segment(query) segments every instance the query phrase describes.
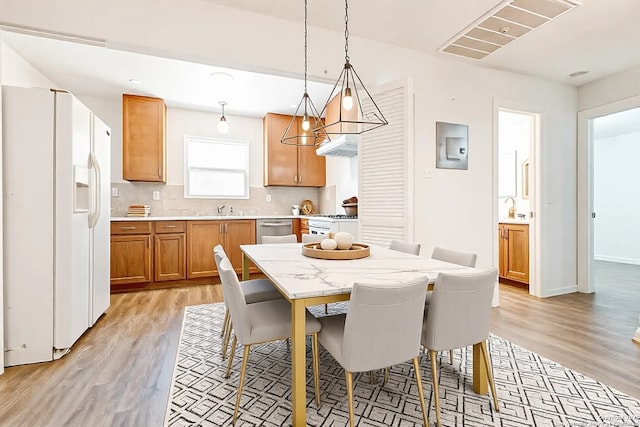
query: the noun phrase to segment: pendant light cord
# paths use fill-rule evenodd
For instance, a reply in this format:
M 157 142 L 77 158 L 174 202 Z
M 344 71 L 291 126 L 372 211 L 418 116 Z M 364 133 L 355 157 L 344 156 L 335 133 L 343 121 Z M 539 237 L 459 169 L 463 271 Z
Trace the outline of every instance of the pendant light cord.
M 348 25 L 348 2 L 349 1 L 345 0 L 345 61 L 349 63 L 348 46 L 349 48 L 348 41 L 349 34 Z
M 305 4 L 304 27 L 304 93 L 307 94 L 307 44 L 308 44 L 307 40 L 308 36 L 307 31 L 307 0 L 305 0 Z M 305 112 L 306 110 L 306 104 L 305 106 Z

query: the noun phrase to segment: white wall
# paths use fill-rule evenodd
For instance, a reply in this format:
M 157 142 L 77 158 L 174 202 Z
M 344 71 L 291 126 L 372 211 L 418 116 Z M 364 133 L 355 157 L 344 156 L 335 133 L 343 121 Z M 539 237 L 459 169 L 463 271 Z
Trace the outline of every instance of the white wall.
M 636 197 L 640 180 L 640 169 L 637 164 L 637 160 L 640 156 L 640 132 L 594 140 L 594 209 L 597 214 L 597 218 L 594 222 L 594 259 L 633 264 L 640 264 L 640 223 L 634 219 L 640 218 L 640 198 Z
M 640 66 L 599 80 L 580 87 L 578 97 L 578 111 L 582 111 L 635 96 L 640 94 Z
M 59 88 L 56 84 L 29 63 L 9 46 L 2 41 L 2 55 L 3 57 L 1 75 L 2 79 L 2 85 L 28 87 Z
M 362 79 L 372 86 L 407 77 L 413 78 L 415 97 L 415 241 L 422 243 L 427 254 L 435 244 L 478 253 L 478 267 L 483 268 L 497 265 L 497 242 L 493 166 L 494 153 L 493 104 L 495 99 L 506 99 L 517 103 L 538 105 L 542 110 L 541 184 L 539 194 L 543 201 L 538 217 L 541 231 L 541 295 L 547 295 L 576 285 L 576 178 L 576 141 L 575 117 L 578 93 L 575 88 L 526 76 L 486 69 L 350 36 L 350 57 Z M 108 45 L 146 53 L 161 53 L 167 56 L 278 74 L 300 76 L 302 69 L 300 57 L 290 54 L 297 48 L 303 33 L 300 24 L 227 8 L 199 0 L 185 0 L 178 5 L 171 2 L 113 0 L 106 9 L 102 3 L 64 0 L 53 3 L 34 0 L 2 0 L 3 21 L 23 25 L 105 39 Z M 435 121 L 444 121 L 467 124 L 470 130 L 469 167 L 467 171 L 435 169 Z M 343 33 L 309 28 L 309 75 L 311 79 L 334 80 L 343 65 Z M 211 49 L 211 40 L 219 40 L 221 33 L 225 40 Z M 433 178 L 426 178 L 425 169 L 433 171 Z
M 358 196 L 358 164 L 357 157 L 344 157 L 328 156 L 326 159 L 326 187 L 336 186 L 334 200 L 327 200 L 330 205 L 330 212 L 324 213 L 339 214 L 346 214 L 342 205 L 342 201 L 353 196 Z M 327 196 L 329 196 L 329 192 L 326 192 Z
M 3 279 L 4 275 L 3 268 L 4 262 L 0 262 L 0 342 L 1 346 L 0 350 L 0 375 L 4 374 L 4 301 L 4 284 Z M 2 112 L 2 96 L 1 83 L 0 85 L 0 188 L 4 187 L 3 183 L 2 154 Z M 3 54 L 5 46 L 4 42 L 2 40 L 2 34 L 0 31 L 0 83 L 2 82 L 3 68 Z M 4 260 L 3 249 L 3 227 L 0 227 L 0 259 Z M 3 223 L 3 202 L 4 196 L 0 200 L 0 223 Z

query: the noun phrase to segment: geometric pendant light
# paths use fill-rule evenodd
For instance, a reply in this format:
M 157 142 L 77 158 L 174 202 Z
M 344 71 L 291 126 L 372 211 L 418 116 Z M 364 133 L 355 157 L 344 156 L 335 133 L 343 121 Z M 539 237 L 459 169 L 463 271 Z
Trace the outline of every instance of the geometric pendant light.
M 348 50 L 348 1 L 345 0 L 345 65 L 319 116 L 325 115 L 330 101 L 337 97 L 336 102 L 340 105 L 338 117 L 325 117 L 325 123 L 313 130 L 323 131 L 330 135 L 339 134 L 359 134 L 386 125 L 387 121 L 361 80 L 350 61 Z
M 290 145 L 294 145 L 304 147 L 312 147 L 317 146 L 329 139 L 325 131 L 314 131 L 322 126 L 322 121 L 318 112 L 307 92 L 307 0 L 305 0 L 304 5 L 304 93 L 300 102 L 294 114 L 281 139 L 281 143 Z

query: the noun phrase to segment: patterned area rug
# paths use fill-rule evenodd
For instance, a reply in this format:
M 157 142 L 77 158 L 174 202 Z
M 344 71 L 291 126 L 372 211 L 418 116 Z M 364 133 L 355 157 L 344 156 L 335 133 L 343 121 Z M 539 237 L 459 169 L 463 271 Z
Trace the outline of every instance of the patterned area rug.
M 640 426 L 640 401 L 529 351 L 497 336 L 492 336 L 490 341 L 500 412 L 493 412 L 490 395 L 477 395 L 472 391 L 471 348 L 456 350 L 452 366 L 445 351 L 439 357 L 441 417 L 443 426 L 492 426 L 511 427 L 522 426 L 551 427 Z M 237 351 L 230 379 L 223 378 L 227 364 L 221 360 L 221 329 L 225 306 L 220 303 L 186 307 L 171 396 L 165 420 L 166 426 L 227 426 L 231 424 L 241 363 L 241 348 Z M 237 426 L 255 426 L 276 427 L 291 425 L 290 386 L 290 355 L 285 341 L 252 347 L 245 382 Z M 368 374 L 354 375 L 354 399 L 356 426 L 422 426 L 420 406 L 411 363 L 391 367 L 389 383 L 383 386 L 381 381 L 371 382 Z M 335 427 L 348 425 L 348 411 L 344 371 L 322 347 L 320 357 L 320 381 L 322 405 L 318 410 L 314 403 L 313 379 L 309 364 L 307 377 L 307 419 L 310 426 Z M 431 424 L 435 426 L 435 418 L 430 367 L 427 356 L 422 356 L 421 371 Z M 343 311 L 347 308 L 345 303 L 330 305 L 330 314 Z M 310 308 L 316 316 L 324 316 L 324 306 Z M 308 360 L 312 357 L 308 341 Z

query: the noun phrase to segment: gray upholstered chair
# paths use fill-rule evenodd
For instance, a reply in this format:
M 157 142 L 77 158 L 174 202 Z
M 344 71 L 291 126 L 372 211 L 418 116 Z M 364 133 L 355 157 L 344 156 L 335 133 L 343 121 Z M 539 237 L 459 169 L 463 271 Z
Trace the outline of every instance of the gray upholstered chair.
M 240 282 L 244 298 L 247 304 L 284 298 L 268 279 L 253 279 Z M 230 338 L 232 326 L 226 299 L 225 301 L 225 315 L 221 335 L 223 342 L 221 352 L 223 361 L 226 357 L 228 345 Z M 213 251 L 214 255 L 219 254 L 221 258 L 227 258 L 226 253 L 221 245 L 216 245 Z
M 415 255 L 419 255 L 421 247 L 421 245 L 419 244 L 410 243 L 398 240 L 392 240 L 390 243 L 389 248 L 393 250 L 409 253 Z
M 349 410 L 350 425 L 354 427 L 353 388 L 352 372 L 363 372 L 381 369 L 412 359 L 423 415 L 424 426 L 428 425 L 427 409 L 425 404 L 418 360 L 420 349 L 420 336 L 424 305 L 425 290 L 429 279 L 425 277 L 406 283 L 396 282 L 381 284 L 354 284 L 351 294 L 347 315 L 343 314 L 318 318 L 323 327 L 317 337 L 323 346 L 345 370 Z
M 475 267 L 477 258 L 477 254 L 471 253 L 467 253 L 448 249 L 439 247 L 435 247 L 432 253 L 431 258 L 459 265 L 470 267 Z
M 294 234 L 288 234 L 290 235 L 274 236 L 262 236 L 261 243 L 264 244 L 269 244 L 292 243 L 297 243 L 297 236 Z
M 440 273 L 436 281 L 430 306 L 424 317 L 422 329 L 421 343 L 429 352 L 431 363 L 436 411 L 437 425 L 440 426 L 440 414 L 436 352 L 460 348 L 481 343 L 481 351 L 493 397 L 495 410 L 499 411 L 498 402 L 491 368 L 490 357 L 486 344 L 489 334 L 489 325 L 492 299 L 497 278 L 497 268 L 473 274 L 457 275 Z
M 328 236 L 320 234 L 302 234 L 301 237 L 302 243 L 319 243 L 323 240 L 328 237 Z
M 292 328 L 291 319 L 291 306 L 289 302 L 283 299 L 266 301 L 247 304 L 244 297 L 239 280 L 228 258 L 222 258 L 220 254 L 216 252 L 215 257 L 223 287 L 224 298 L 227 303 L 234 329 L 234 337 L 225 377 L 228 378 L 238 342 L 244 346 L 244 350 L 235 407 L 232 424 L 236 422 L 251 345 L 285 339 L 291 337 Z M 319 406 L 319 388 L 318 369 L 319 365 L 317 359 L 318 333 L 321 328 L 320 322 L 307 311 L 306 316 L 306 333 L 312 337 L 312 353 L 314 358 L 312 363 L 316 396 L 316 405 Z
M 439 247 L 435 247 L 430 258 L 468 267 L 475 267 L 477 258 L 477 254 L 473 253 L 467 253 L 448 249 Z M 429 310 L 428 309 L 432 296 L 432 291 L 428 291 L 425 301 L 425 310 Z M 450 363 L 453 364 L 454 355 L 452 349 L 449 351 Z

